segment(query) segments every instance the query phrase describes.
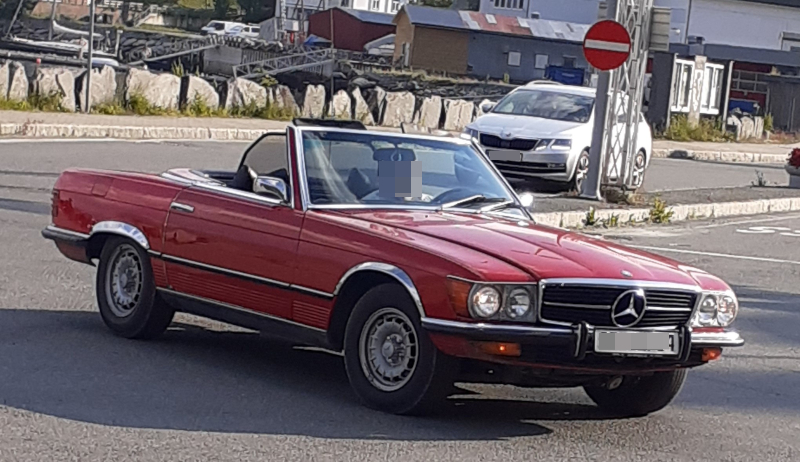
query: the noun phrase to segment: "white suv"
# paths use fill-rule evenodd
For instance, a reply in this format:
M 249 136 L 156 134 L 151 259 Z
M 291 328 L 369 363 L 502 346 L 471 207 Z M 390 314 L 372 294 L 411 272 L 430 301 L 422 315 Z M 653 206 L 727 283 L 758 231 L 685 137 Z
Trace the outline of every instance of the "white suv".
M 540 178 L 559 182 L 570 183 L 573 189 L 578 190 L 589 169 L 589 149 L 592 142 L 596 89 L 588 87 L 569 86 L 550 82 L 533 82 L 514 90 L 496 104 L 487 104 L 481 109 L 487 113 L 467 126 L 465 134 L 477 139 L 489 157 L 506 177 L 518 179 Z M 652 150 L 652 131 L 640 113 L 634 164 L 632 171 L 632 184 L 636 187 L 641 186 Z M 609 175 L 614 179 L 621 166 L 618 162 L 616 168 L 609 164 Z M 616 123 L 617 130 L 624 130 L 624 123 Z

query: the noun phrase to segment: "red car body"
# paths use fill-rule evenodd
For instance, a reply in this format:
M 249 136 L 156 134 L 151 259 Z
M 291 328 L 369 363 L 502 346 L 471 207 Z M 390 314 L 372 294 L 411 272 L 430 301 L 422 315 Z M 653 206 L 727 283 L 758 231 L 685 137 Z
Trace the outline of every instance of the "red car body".
M 191 181 L 205 178 L 185 169 L 157 175 L 71 168 L 59 176 L 53 191 L 52 224 L 44 232 L 68 258 L 88 264 L 100 255 L 103 240 L 111 235 L 127 237 L 147 250 L 158 293 L 183 310 L 245 326 L 269 330 L 301 342 L 341 351 L 348 313 L 364 288 L 389 279 L 402 285 L 414 300 L 425 331 L 439 351 L 449 356 L 534 369 L 560 370 L 572 374 L 602 374 L 639 373 L 700 365 L 708 361 L 702 349 L 742 345 L 739 335 L 721 328 L 694 329 L 685 322 L 680 327 L 685 346 L 679 357 L 655 360 L 648 358 L 607 358 L 590 361 L 592 325 L 587 323 L 523 326 L 487 323 L 472 318 L 452 300 L 453 285 L 461 282 L 502 283 L 539 285 L 539 296 L 548 285 L 585 281 L 614 281 L 646 287 L 675 287 L 699 293 L 705 291 L 728 292 L 731 288 L 715 276 L 662 257 L 565 230 L 481 214 L 469 214 L 452 211 L 305 208 L 299 199 L 289 207 L 274 207 L 211 187 L 197 188 Z M 301 129 L 291 127 L 288 139 L 293 176 L 299 171 L 295 138 Z M 493 345 L 522 344 L 522 351 L 509 354 L 484 348 L 486 341 Z M 292 181 L 294 198 L 302 197 L 302 181 Z M 539 353 L 549 347 L 562 348 L 563 352 L 552 357 Z M 525 354 L 526 343 L 536 344 L 534 354 Z

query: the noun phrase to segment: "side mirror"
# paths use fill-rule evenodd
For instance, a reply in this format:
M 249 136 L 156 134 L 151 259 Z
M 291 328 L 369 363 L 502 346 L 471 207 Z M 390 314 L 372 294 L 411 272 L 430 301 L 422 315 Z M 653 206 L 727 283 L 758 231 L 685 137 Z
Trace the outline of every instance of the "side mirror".
M 481 104 L 480 108 L 483 113 L 489 113 L 496 105 L 496 103 L 492 102 L 486 102 L 482 104 Z
M 278 200 L 282 203 L 288 203 L 288 189 L 286 183 L 280 178 L 265 176 L 258 176 L 254 183 L 254 193 L 262 196 L 266 196 Z
M 529 208 L 533 205 L 534 200 L 534 196 L 532 194 L 528 193 L 524 193 L 519 196 L 519 198 L 521 203 L 524 207 Z

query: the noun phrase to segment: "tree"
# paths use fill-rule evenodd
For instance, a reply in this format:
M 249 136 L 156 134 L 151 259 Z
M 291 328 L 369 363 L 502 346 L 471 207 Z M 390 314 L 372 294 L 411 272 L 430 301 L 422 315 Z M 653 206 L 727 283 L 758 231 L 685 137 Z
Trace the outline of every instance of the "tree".
M 244 10 L 244 16 L 243 20 L 248 23 L 259 23 L 274 16 L 276 0 L 239 0 L 238 2 L 240 7 Z
M 419 0 L 419 4 L 426 6 L 440 8 L 450 8 L 454 0 Z
M 229 11 L 233 7 L 234 0 L 214 0 L 214 5 L 215 13 L 214 17 L 217 19 L 226 19 Z

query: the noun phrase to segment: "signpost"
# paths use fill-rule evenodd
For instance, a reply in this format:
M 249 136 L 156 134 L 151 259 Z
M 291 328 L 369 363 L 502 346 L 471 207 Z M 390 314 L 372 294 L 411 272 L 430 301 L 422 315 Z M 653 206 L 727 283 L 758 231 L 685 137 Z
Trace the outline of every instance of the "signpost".
M 89 113 L 91 110 L 91 82 L 94 40 L 95 18 L 95 7 L 94 0 L 89 0 L 90 16 L 90 29 L 88 43 L 88 62 L 86 75 L 84 80 L 86 85 L 85 104 L 84 103 L 85 113 Z
M 623 25 L 615 21 L 608 20 L 604 20 L 593 25 L 587 32 L 583 44 L 583 51 L 588 62 L 597 69 L 603 71 L 609 71 L 617 68 L 624 64 L 630 55 L 631 47 L 631 39 L 628 32 Z
M 604 19 L 596 23 L 587 31 L 583 45 L 584 54 L 588 62 L 599 71 L 594 112 L 594 126 L 589 155 L 589 172 L 580 184 L 580 196 L 602 201 L 601 185 L 628 186 L 633 155 L 631 151 L 635 149 L 640 115 L 650 36 L 651 15 L 653 0 L 608 0 Z M 639 187 L 641 179 L 637 179 L 632 186 Z

